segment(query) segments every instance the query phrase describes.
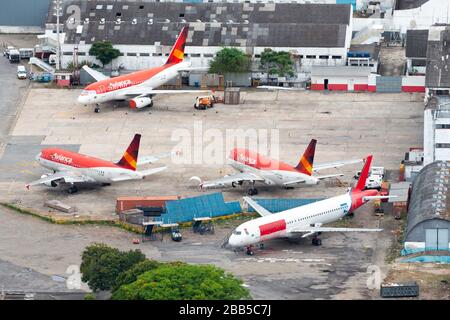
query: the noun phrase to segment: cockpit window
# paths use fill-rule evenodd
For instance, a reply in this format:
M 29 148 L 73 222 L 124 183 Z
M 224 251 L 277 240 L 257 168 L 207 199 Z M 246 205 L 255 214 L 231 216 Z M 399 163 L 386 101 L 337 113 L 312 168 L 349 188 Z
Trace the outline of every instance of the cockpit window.
M 233 232 L 234 235 L 241 235 L 241 231 L 235 230 Z

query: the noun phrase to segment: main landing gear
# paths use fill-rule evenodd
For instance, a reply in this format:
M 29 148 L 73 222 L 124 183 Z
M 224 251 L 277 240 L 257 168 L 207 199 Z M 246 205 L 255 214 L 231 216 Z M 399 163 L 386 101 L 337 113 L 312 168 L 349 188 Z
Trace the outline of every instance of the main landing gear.
M 68 192 L 69 194 L 73 194 L 78 192 L 78 188 L 74 185 L 73 185 L 69 187 Z
M 251 187 L 248 191 L 248 195 L 253 196 L 253 195 L 257 195 L 258 194 L 258 190 L 255 187 L 255 183 L 256 182 L 252 181 L 252 185 Z
M 100 105 L 98 104 L 96 104 L 94 111 L 95 113 L 99 113 L 100 111 Z
M 252 249 L 252 246 L 247 246 L 245 250 L 246 254 L 251 256 L 255 254 L 254 253 Z
M 316 246 L 320 246 L 322 245 L 321 238 L 320 240 L 316 234 L 312 239 L 312 245 Z

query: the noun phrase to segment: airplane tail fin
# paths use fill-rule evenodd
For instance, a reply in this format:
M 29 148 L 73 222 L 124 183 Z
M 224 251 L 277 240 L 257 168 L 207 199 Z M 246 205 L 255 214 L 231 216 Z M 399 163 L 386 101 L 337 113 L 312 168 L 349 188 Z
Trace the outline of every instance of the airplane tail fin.
M 311 176 L 313 172 L 313 165 L 315 150 L 316 145 L 317 141 L 316 139 L 312 139 L 307 148 L 303 154 L 298 164 L 295 168 L 298 171 L 304 174 Z
M 372 155 L 369 155 L 366 160 L 364 166 L 362 170 L 359 178 L 357 184 L 354 189 L 360 191 L 364 189 L 366 184 L 366 181 L 368 177 L 371 164 L 372 160 Z
M 175 64 L 183 61 L 184 57 L 184 53 L 185 45 L 187 38 L 189 26 L 184 26 L 179 35 L 175 43 L 167 60 L 166 64 Z
M 135 134 L 135 135 L 129 146 L 125 152 L 124 153 L 121 159 L 116 164 L 121 167 L 131 170 L 135 171 L 137 166 L 137 162 L 139 149 L 141 135 L 139 134 Z

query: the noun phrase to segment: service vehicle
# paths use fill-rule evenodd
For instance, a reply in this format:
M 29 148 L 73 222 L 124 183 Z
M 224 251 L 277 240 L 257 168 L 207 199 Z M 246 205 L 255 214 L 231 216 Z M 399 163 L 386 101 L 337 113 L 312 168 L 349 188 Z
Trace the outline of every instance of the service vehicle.
M 27 72 L 25 66 L 19 65 L 17 68 L 17 75 L 18 79 L 27 79 Z

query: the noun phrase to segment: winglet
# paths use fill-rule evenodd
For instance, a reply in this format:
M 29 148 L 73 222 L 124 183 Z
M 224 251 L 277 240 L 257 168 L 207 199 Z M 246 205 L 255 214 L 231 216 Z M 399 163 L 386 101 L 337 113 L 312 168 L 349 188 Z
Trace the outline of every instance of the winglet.
M 250 197 L 243 197 L 243 200 L 249 205 L 259 214 L 262 216 L 272 215 L 272 213 L 260 205 Z
M 135 135 L 129 146 L 125 152 L 124 153 L 121 159 L 116 164 L 121 167 L 131 170 L 135 171 L 137 166 L 137 162 L 139 149 L 141 135 L 139 134 L 135 134 Z
M 184 57 L 184 51 L 188 33 L 189 26 L 184 26 L 179 35 L 173 47 L 167 60 L 166 64 L 175 64 L 183 61 Z
M 313 172 L 313 166 L 315 151 L 315 149 L 317 141 L 316 139 L 312 139 L 309 144 L 307 148 L 303 154 L 298 164 L 295 168 L 295 169 L 301 173 L 311 176 Z
M 372 155 L 369 155 L 366 160 L 360 176 L 356 186 L 355 185 L 355 190 L 363 190 L 365 187 L 367 178 L 368 178 L 370 168 L 372 160 Z

